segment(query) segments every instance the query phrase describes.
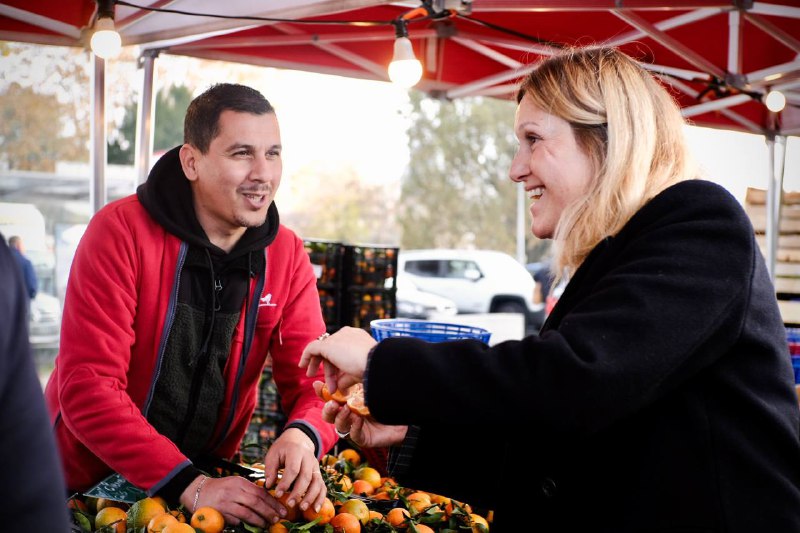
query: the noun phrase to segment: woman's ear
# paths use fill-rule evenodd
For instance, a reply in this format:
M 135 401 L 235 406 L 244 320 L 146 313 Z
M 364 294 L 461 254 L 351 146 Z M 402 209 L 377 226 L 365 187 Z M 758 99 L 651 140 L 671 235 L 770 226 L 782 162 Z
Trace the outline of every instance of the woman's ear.
M 196 148 L 189 144 L 183 144 L 179 152 L 179 155 L 183 171 L 189 181 L 195 181 L 198 177 L 197 169 L 198 157 L 199 154 Z

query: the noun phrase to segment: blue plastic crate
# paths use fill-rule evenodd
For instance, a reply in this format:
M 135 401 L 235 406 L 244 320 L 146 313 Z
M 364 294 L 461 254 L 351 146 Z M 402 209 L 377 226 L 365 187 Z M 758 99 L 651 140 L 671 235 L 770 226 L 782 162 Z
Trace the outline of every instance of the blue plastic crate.
M 473 326 L 408 319 L 379 319 L 370 322 L 370 327 L 373 337 L 378 341 L 391 337 L 413 337 L 432 342 L 438 342 L 461 339 L 473 339 L 488 343 L 492 333 L 485 329 Z
M 791 355 L 800 355 L 800 328 L 790 327 L 786 327 L 787 335 L 787 341 L 789 346 L 789 350 Z

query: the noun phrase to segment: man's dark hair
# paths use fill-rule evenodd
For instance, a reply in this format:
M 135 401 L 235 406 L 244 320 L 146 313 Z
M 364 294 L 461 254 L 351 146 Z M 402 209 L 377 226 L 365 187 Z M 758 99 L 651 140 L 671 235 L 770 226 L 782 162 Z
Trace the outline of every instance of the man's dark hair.
M 260 92 L 250 87 L 238 84 L 220 83 L 212 86 L 192 101 L 187 110 L 184 122 L 184 143 L 190 144 L 199 149 L 201 153 L 206 153 L 212 140 L 219 134 L 219 117 L 223 111 L 229 110 L 260 115 L 268 113 L 274 113 L 274 108 Z

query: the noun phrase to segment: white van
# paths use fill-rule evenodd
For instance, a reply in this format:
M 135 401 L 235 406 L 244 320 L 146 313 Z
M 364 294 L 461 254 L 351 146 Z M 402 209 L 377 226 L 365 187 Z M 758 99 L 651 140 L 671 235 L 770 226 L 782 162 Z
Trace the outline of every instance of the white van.
M 459 313 L 523 313 L 528 324 L 536 327 L 540 326 L 542 305 L 533 303 L 535 282 L 525 267 L 508 254 L 498 251 L 478 250 L 430 249 L 426 250 L 401 250 L 398 257 L 398 269 L 411 277 L 418 289 L 448 298 L 455 302 Z

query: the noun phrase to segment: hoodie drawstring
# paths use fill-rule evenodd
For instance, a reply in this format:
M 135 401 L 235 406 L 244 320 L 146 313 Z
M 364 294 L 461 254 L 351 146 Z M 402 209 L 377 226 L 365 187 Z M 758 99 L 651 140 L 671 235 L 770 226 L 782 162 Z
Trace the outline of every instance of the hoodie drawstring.
M 205 249 L 206 256 L 209 264 L 211 281 L 211 312 L 205 336 L 200 350 L 195 360 L 199 359 L 205 355 L 208 349 L 209 343 L 212 336 L 216 317 L 216 312 L 220 310 L 221 306 L 220 299 L 220 293 L 222 289 L 222 283 L 217 277 L 209 250 Z

